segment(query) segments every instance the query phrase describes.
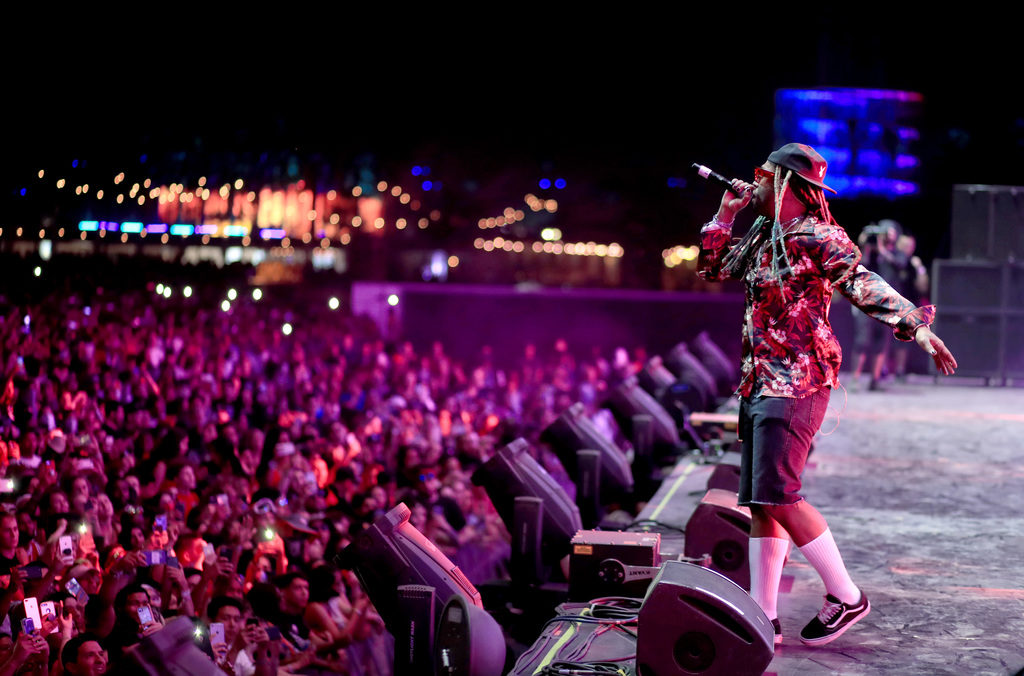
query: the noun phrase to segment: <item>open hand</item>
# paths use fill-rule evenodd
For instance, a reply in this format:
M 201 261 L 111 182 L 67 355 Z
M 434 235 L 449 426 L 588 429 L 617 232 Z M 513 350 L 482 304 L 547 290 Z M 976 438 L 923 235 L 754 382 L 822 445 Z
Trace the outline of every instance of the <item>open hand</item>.
M 915 340 L 919 346 L 931 355 L 938 371 L 943 374 L 948 375 L 953 375 L 958 365 L 952 354 L 941 339 L 937 335 L 932 332 L 928 326 L 920 326 L 915 333 Z

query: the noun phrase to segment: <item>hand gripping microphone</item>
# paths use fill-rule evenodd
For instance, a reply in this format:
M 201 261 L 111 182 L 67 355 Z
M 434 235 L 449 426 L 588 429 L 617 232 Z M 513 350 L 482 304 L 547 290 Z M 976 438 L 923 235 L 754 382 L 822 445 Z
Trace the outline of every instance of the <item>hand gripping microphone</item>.
M 732 185 L 730 180 L 706 166 L 694 163 L 691 166 L 697 173 L 701 177 L 715 182 L 720 184 L 726 189 L 738 196 L 741 194 Z

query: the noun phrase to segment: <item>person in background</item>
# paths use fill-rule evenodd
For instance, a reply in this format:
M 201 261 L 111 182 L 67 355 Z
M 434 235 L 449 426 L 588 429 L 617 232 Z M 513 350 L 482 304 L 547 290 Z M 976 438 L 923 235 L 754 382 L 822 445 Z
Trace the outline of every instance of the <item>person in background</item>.
M 108 657 L 107 652 L 102 646 L 98 637 L 92 634 L 85 633 L 74 637 L 65 644 L 60 654 L 60 661 L 65 674 L 72 676 L 101 676 L 108 673 Z
M 863 312 L 855 305 L 851 305 L 854 323 L 854 366 L 852 376 L 852 389 L 859 389 L 861 375 L 865 367 L 870 369 L 869 391 L 875 391 L 882 389 L 880 381 L 889 355 L 892 341 L 891 332 L 882 324 Z M 885 219 L 865 227 L 858 239 L 862 254 L 861 263 L 868 269 L 876 273 L 899 292 L 905 291 L 900 285 L 899 272 L 901 266 L 896 245 L 901 229 L 899 223 L 890 219 Z

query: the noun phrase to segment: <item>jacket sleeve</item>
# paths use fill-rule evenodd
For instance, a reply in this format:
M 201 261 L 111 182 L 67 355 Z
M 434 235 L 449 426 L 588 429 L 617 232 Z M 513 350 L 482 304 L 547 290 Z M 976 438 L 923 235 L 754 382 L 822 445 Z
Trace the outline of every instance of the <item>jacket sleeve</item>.
M 831 285 L 864 313 L 892 328 L 897 339 L 903 341 L 913 341 L 915 331 L 922 325 L 932 325 L 936 311 L 935 305 L 917 307 L 901 295 L 880 276 L 860 264 L 861 252 L 841 227 L 828 225 L 819 241 L 819 247 L 823 270 Z
M 701 229 L 701 248 L 698 260 L 698 276 L 708 281 L 721 281 L 731 277 L 724 274 L 722 268 L 723 259 L 730 249 L 732 244 L 731 224 L 723 224 L 713 219 Z

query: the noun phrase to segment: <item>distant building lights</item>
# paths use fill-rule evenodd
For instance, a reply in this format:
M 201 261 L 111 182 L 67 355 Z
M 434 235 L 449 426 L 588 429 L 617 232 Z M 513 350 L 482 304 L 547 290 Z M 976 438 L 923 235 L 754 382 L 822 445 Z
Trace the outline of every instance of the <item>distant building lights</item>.
M 254 301 L 258 301 L 262 299 L 263 293 L 260 288 L 255 288 L 252 292 L 252 298 Z
M 390 294 L 387 299 L 388 304 L 393 307 L 397 306 L 400 301 L 398 294 Z

